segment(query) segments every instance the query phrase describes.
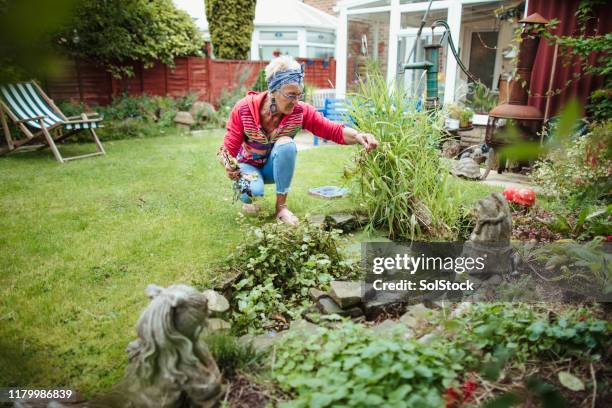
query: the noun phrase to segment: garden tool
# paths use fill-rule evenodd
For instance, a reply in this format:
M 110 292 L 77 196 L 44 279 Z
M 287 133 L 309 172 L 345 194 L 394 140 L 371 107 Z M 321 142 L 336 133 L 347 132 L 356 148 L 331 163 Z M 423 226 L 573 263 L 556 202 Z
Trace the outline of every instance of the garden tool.
M 258 175 L 255 173 L 246 174 L 240 173 L 240 178 L 234 181 L 233 185 L 233 189 L 234 193 L 233 202 L 235 202 L 239 199 L 242 194 L 246 194 L 252 198 L 252 192 L 250 188 L 250 182 L 257 179 Z M 219 150 L 218 156 L 223 165 L 227 168 L 234 170 L 239 170 L 239 165 L 236 159 L 230 155 L 226 149 L 223 148 Z

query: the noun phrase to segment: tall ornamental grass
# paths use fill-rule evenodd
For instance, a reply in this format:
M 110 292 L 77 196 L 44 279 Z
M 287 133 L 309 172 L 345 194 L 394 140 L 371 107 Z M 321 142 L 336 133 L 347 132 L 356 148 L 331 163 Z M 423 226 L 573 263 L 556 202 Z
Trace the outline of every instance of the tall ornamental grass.
M 349 96 L 348 105 L 350 118 L 359 130 L 373 134 L 380 142 L 379 148 L 368 153 L 361 150 L 354 156 L 352 164 L 347 169 L 346 175 L 353 181 L 359 205 L 366 211 L 369 218 L 368 230 L 383 228 L 392 239 L 456 239 L 461 209 L 458 204 L 458 191 L 449 183 L 448 168 L 440 158 L 437 148 L 440 144 L 442 122 L 439 113 L 416 109 L 416 100 L 399 87 L 391 86 L 392 92 L 381 74 L 375 71 L 359 83 L 357 92 Z

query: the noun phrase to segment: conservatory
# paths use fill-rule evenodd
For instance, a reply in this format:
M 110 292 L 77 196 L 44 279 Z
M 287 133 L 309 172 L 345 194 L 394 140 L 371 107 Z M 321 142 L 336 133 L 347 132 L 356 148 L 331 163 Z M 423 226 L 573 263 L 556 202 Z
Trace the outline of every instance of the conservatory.
M 438 43 L 443 39 L 438 61 L 438 79 L 440 96 L 445 103 L 452 102 L 465 96 L 470 88 L 470 80 L 460 69 L 448 46 L 448 35 L 442 27 L 431 28 L 433 21 L 442 20 L 447 22 L 460 59 L 470 72 L 488 88 L 499 89 L 513 69 L 513 60 L 515 53 L 511 45 L 514 30 L 526 9 L 526 2 L 514 0 L 435 0 L 430 2 L 421 0 L 344 0 L 339 2 L 336 8 L 339 14 L 337 36 L 336 95 L 343 98 L 369 63 L 375 61 L 386 75 L 388 82 L 403 86 L 415 95 L 423 94 L 425 87 L 423 70 L 404 70 L 405 63 L 424 61 L 424 46 L 433 42 Z M 426 17 L 422 32 L 418 34 L 424 15 Z

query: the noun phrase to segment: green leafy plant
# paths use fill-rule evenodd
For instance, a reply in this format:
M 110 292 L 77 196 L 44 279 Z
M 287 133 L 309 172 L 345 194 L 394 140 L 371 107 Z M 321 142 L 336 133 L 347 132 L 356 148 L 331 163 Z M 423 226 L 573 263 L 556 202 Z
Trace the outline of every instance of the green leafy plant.
M 106 67 L 108 71 L 116 77 L 133 76 L 133 61 L 139 61 L 144 63 L 145 68 L 151 67 L 157 60 L 173 68 L 175 56 L 200 55 L 204 42 L 202 37 L 189 15 L 185 12 L 176 8 L 171 0 L 148 1 L 144 0 L 110 0 L 104 1 L 88 0 L 79 2 L 71 23 L 59 33 L 57 42 L 71 56 L 95 61 Z
M 603 249 L 602 239 L 595 239 L 583 244 L 572 242 L 555 243 L 547 245 L 534 251 L 535 257 L 545 264 L 545 268 L 556 275 L 552 280 L 566 282 L 570 285 L 578 285 L 580 289 L 594 295 L 607 295 L 612 293 L 612 256 Z
M 498 103 L 498 94 L 494 92 L 485 85 L 480 82 L 476 82 L 478 83 L 473 84 L 473 91 L 468 97 L 467 105 L 473 109 L 476 113 L 483 114 L 488 114 Z
M 275 352 L 271 368 L 276 381 L 293 396 L 293 400 L 287 405 L 296 407 L 309 406 L 421 406 L 434 407 L 445 406 L 444 391 L 458 388 L 464 372 L 479 371 L 491 381 L 495 381 L 506 365 L 524 362 L 535 357 L 551 360 L 563 357 L 578 359 L 599 360 L 611 344 L 612 324 L 595 318 L 585 309 L 575 309 L 559 315 L 534 305 L 499 303 L 473 303 L 468 311 L 451 318 L 439 312 L 428 320 L 430 334 L 427 341 L 406 335 L 406 328 L 399 325 L 382 335 L 352 322 L 345 322 L 335 329 L 321 327 L 310 333 L 289 332 Z M 435 326 L 445 331 L 430 333 Z
M 235 293 L 232 297 L 233 309 L 233 329 L 239 332 L 246 331 L 255 331 L 265 324 L 273 314 L 295 318 L 301 311 L 301 307 L 307 304 L 309 287 L 326 287 L 330 281 L 336 278 L 349 278 L 355 276 L 356 267 L 338 252 L 339 231 L 326 231 L 316 226 L 306 223 L 295 228 L 279 224 L 269 224 L 248 230 L 244 241 L 228 260 L 230 270 L 241 274 L 241 279 L 234 286 Z
M 610 199 L 609 194 L 612 189 L 612 147 L 609 136 L 612 132 L 612 120 L 601 124 L 595 125 L 587 135 L 574 138 L 556 138 L 552 147 L 545 158 L 536 163 L 533 178 L 544 190 L 548 194 L 569 208 L 579 208 L 590 202 Z
M 362 210 L 367 213 L 369 221 L 367 229 L 384 228 L 391 238 L 405 237 L 410 238 L 434 236 L 438 239 L 453 238 L 457 235 L 457 223 L 460 217 L 459 205 L 451 205 L 457 193 L 449 183 L 447 164 L 440 159 L 437 148 L 441 139 L 442 118 L 437 112 L 416 111 L 416 102 L 408 96 L 404 90 L 395 88 L 390 92 L 385 79 L 380 73 L 371 72 L 365 80 L 359 82 L 359 93 L 351 94 L 348 103 L 349 116 L 359 130 L 373 134 L 380 142 L 379 148 L 367 154 L 362 148 L 355 154 L 353 162 L 345 171 L 345 176 L 354 181 L 355 196 Z

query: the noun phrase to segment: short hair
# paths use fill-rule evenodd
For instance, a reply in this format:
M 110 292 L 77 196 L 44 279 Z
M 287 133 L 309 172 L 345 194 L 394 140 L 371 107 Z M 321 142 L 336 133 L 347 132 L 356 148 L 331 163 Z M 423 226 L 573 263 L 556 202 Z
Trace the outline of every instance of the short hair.
M 269 81 L 275 73 L 280 72 L 291 70 L 300 70 L 301 68 L 300 64 L 292 57 L 288 55 L 284 55 L 273 59 L 270 62 L 265 68 L 266 80 Z

